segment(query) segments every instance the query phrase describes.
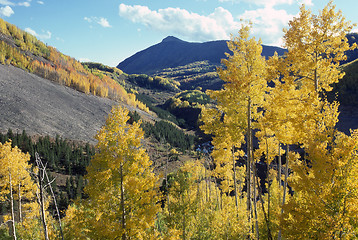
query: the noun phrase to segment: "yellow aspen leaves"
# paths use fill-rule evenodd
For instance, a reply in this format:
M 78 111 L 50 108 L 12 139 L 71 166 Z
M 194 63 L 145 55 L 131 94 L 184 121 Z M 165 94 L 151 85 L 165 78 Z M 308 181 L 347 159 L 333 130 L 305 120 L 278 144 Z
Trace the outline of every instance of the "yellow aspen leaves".
M 88 173 L 86 176 L 88 183 L 84 190 L 88 195 L 88 199 L 82 201 L 70 208 L 69 222 L 73 223 L 72 227 L 81 229 L 81 234 L 72 237 L 87 236 L 96 239 L 113 239 L 117 238 L 126 239 L 147 239 L 154 238 L 154 220 L 159 209 L 158 202 L 158 177 L 154 176 L 149 158 L 145 151 L 141 146 L 144 132 L 140 128 L 140 122 L 132 125 L 127 124 L 129 119 L 128 110 L 119 106 L 114 106 L 106 121 L 106 123 L 96 135 L 98 142 L 96 146 L 97 152 L 87 169 Z M 76 224 L 78 218 L 82 219 Z
M 30 174 L 32 170 L 30 163 L 29 165 L 30 155 L 22 153 L 19 148 L 11 146 L 11 141 L 1 144 L 0 142 L 0 163 L 1 167 L 0 170 L 0 200 L 1 204 L 8 204 L 10 207 L 10 213 L 4 216 L 4 221 L 10 221 L 12 226 L 11 232 L 15 231 L 17 236 L 22 239 L 41 239 L 42 237 L 40 221 L 39 205 L 37 201 L 38 189 Z M 53 229 L 51 228 L 51 234 Z M 47 203 L 46 210 L 48 205 Z

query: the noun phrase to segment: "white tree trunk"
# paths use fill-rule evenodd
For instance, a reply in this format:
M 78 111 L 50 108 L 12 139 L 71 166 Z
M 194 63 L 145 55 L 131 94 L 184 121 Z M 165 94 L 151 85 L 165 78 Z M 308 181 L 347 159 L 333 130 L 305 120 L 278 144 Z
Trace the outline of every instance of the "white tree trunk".
M 16 234 L 15 220 L 14 207 L 14 201 L 12 187 L 13 187 L 12 184 L 12 178 L 10 170 L 9 171 L 9 182 L 10 194 L 11 210 L 11 215 L 12 221 L 11 219 L 12 225 L 12 229 L 13 239 L 15 240 L 17 239 Z

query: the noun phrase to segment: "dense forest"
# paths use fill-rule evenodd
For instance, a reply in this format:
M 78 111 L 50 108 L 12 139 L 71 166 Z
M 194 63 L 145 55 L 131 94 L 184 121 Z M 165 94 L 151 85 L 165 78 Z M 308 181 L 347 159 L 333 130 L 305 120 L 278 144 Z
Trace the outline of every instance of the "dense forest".
M 95 151 L 89 146 L 74 146 L 60 139 L 51 140 L 43 138 L 32 144 L 25 133 L 14 135 L 10 130 L 5 136 L 1 136 L 0 153 L 0 183 L 1 191 L 0 198 L 3 216 L 0 235 L 4 239 L 220 239 L 358 239 L 358 130 L 352 130 L 349 135 L 337 130 L 339 102 L 327 99 L 327 95 L 344 76 L 340 63 L 346 60 L 346 52 L 357 48 L 356 44 L 350 45 L 346 37 L 353 27 L 335 7 L 331 1 L 317 16 L 303 5 L 298 16 L 289 22 L 289 28 L 284 31 L 284 43 L 288 51 L 282 58 L 276 55 L 268 59 L 262 57 L 262 42 L 250 36 L 251 23 L 245 24 L 227 45 L 233 54 L 228 54 L 217 74 L 224 83 L 223 89 L 207 91 L 205 95 L 199 89 L 178 94 L 173 98 L 172 107 L 200 107 L 200 128 L 212 138 L 211 145 L 199 147 L 194 160 L 187 161 L 174 171 L 169 171 L 168 162 L 178 154 L 177 149 L 185 150 L 191 147 L 193 140 L 189 135 L 177 132 L 175 126 L 165 121 L 160 121 L 149 126 L 141 121 L 139 115 L 119 106 L 114 106 L 104 125 L 97 133 Z M 63 213 L 53 212 L 54 199 L 46 171 L 47 167 L 67 172 L 82 171 L 86 174 L 82 180 L 68 179 L 70 195 L 83 184 L 83 191 Z M 159 142 L 165 140 L 173 146 L 166 160 L 162 174 L 155 174 L 147 152 L 142 146 L 145 135 L 154 137 Z M 89 164 L 85 169 L 72 162 L 65 166 L 67 155 Z M 47 155 L 54 160 L 46 166 L 39 161 Z M 14 143 L 29 147 L 28 154 L 23 153 Z M 258 168 L 264 168 L 263 175 L 258 173 Z M 7 141 L 8 135 L 12 136 L 13 141 Z
M 54 179 L 55 172 L 59 178 L 65 179 L 65 183 L 60 184 L 55 181 L 52 184 L 53 189 L 58 199 L 58 208 L 63 211 L 67 209 L 69 203 L 77 198 L 81 198 L 83 192 L 84 182 L 83 176 L 87 173 L 86 169 L 89 164 L 91 158 L 95 153 L 94 147 L 87 143 L 86 144 L 67 141 L 57 136 L 54 140 L 48 136 L 44 137 L 30 137 L 25 130 L 21 133 L 14 133 L 10 128 L 6 134 L 0 134 L 0 143 L 4 144 L 10 140 L 13 148 L 18 147 L 23 153 L 28 153 L 30 157 L 29 162 L 32 166 L 36 165 L 35 153 L 38 153 L 41 158 L 46 164 L 48 173 L 50 178 Z M 6 204 L 2 204 L 1 214 L 6 213 Z M 54 212 L 54 206 L 50 204 L 50 212 Z
M 196 62 L 174 68 L 167 68 L 155 73 L 155 76 L 171 79 L 180 83 L 180 88 L 183 90 L 191 90 L 201 86 L 204 90 L 209 89 L 220 89 L 223 83 L 221 79 L 218 76 L 216 72 L 217 65 L 212 64 L 207 61 L 200 61 Z

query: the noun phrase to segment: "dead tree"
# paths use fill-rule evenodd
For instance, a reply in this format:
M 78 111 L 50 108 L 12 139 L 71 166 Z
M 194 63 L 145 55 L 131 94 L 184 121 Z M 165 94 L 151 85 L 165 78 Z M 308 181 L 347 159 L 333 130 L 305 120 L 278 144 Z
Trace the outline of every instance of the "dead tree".
M 52 196 L 58 219 L 61 238 L 63 240 L 64 240 L 60 215 L 55 195 L 51 184 L 56 180 L 54 179 L 50 180 L 46 170 L 46 165 L 44 165 L 38 153 L 36 152 L 35 154 L 36 158 L 36 162 L 38 169 L 38 184 L 39 192 L 40 192 L 38 197 L 39 201 L 41 214 L 42 222 L 44 230 L 45 239 L 48 240 L 48 232 L 45 214 L 45 206 L 44 197 L 45 189 L 48 187 Z

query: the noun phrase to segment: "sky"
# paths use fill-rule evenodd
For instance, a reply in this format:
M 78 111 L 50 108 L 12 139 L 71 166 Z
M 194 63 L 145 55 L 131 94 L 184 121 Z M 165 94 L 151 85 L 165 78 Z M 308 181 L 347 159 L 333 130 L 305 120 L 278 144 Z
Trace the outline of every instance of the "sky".
M 267 45 L 282 46 L 282 29 L 287 26 L 288 21 L 297 15 L 302 4 L 317 14 L 328 4 L 329 0 L 150 0 L 101 0 L 0 0 L 0 17 L 6 21 L 34 35 L 40 40 L 51 46 L 56 47 L 59 51 L 80 61 L 89 61 L 98 62 L 112 67 L 139 51 L 158 43 L 167 36 L 174 36 L 186 41 L 195 42 L 201 42 L 217 40 L 229 40 L 231 34 L 235 35 L 240 27 L 242 21 L 249 20 L 253 23 L 251 35 L 262 40 L 263 44 Z M 353 23 L 358 23 L 358 16 L 357 12 L 358 4 L 356 0 L 335 0 L 334 3 L 338 9 L 342 10 L 344 17 Z M 357 26 L 353 31 L 358 31 Z

